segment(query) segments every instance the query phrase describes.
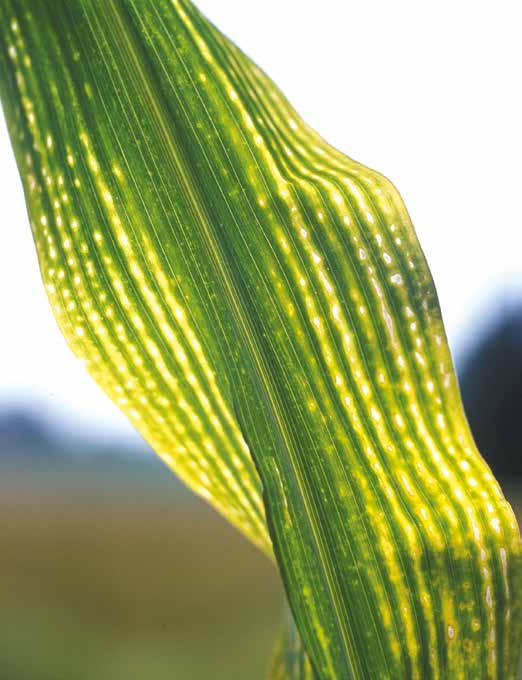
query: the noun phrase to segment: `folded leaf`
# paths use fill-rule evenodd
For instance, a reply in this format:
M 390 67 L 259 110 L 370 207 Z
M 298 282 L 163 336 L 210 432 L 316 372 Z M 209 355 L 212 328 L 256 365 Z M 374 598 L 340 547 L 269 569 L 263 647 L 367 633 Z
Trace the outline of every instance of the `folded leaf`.
M 184 0 L 39 0 L 0 0 L 2 41 L 0 65 L 2 99 L 23 180 L 42 273 L 58 321 L 75 354 L 171 467 L 257 543 L 270 551 L 264 516 L 299 631 L 318 678 L 513 678 L 521 640 L 520 535 L 512 512 L 474 444 L 463 411 L 431 277 L 401 198 L 387 179 L 338 153 L 303 123 L 270 80 Z

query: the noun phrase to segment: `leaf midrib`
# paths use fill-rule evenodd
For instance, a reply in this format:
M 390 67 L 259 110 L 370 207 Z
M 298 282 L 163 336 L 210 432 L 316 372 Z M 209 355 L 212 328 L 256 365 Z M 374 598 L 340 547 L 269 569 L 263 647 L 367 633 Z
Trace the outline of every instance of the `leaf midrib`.
M 331 601 L 335 611 L 344 651 L 348 672 L 356 676 L 351 662 L 358 659 L 345 626 L 344 620 L 337 607 L 337 602 L 341 599 L 335 584 L 336 579 L 331 570 L 326 556 L 317 521 L 310 510 L 311 504 L 308 500 L 307 485 L 292 454 L 291 436 L 285 421 L 281 414 L 283 410 L 278 398 L 276 389 L 265 361 L 251 337 L 255 337 L 255 331 L 243 309 L 242 303 L 225 264 L 226 258 L 213 231 L 201 197 L 193 187 L 198 185 L 189 181 L 191 171 L 170 132 L 167 115 L 162 109 L 155 94 L 151 89 L 149 76 L 128 33 L 131 20 L 125 18 L 123 10 L 113 2 L 109 2 L 107 6 L 114 21 L 118 28 L 112 34 L 115 41 L 120 43 L 123 53 L 132 62 L 133 68 L 158 128 L 172 162 L 176 178 L 179 182 L 200 228 L 201 233 L 209 249 L 209 253 L 240 331 L 242 340 L 248 348 L 248 354 L 254 360 L 256 378 L 260 385 L 262 394 L 269 404 L 269 411 L 276 424 L 276 430 L 284 444 L 300 496 L 321 562 Z

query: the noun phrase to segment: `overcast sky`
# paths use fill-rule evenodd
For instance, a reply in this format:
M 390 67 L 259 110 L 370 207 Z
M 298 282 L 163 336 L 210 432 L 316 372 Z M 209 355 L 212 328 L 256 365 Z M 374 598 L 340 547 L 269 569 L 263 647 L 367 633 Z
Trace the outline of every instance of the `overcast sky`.
M 273 77 L 307 121 L 340 150 L 389 176 L 402 193 L 434 275 L 452 348 L 458 352 L 470 342 L 493 314 L 498 301 L 522 297 L 522 238 L 520 202 L 522 143 L 520 81 L 522 50 L 519 34 L 521 14 L 519 0 L 490 2 L 442 1 L 432 4 L 401 0 L 364 1 L 324 0 L 320 3 L 305 3 L 300 0 L 199 0 L 199 7 Z M 0 402 L 31 399 L 68 416 L 72 428 L 76 423 L 129 433 L 130 426 L 72 357 L 56 327 L 41 284 L 19 179 L 3 120 L 0 116 L 0 194 L 2 214 L 0 233 Z

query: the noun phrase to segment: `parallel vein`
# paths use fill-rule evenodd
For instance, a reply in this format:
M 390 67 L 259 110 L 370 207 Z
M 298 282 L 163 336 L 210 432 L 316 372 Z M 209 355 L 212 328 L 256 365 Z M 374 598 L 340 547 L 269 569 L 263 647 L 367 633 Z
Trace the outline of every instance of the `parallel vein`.
M 302 121 L 269 78 L 199 13 L 188 0 L 103 0 L 91 2 L 0 0 L 0 88 L 24 186 L 43 278 L 60 327 L 74 352 L 171 468 L 279 563 L 298 630 L 310 659 L 288 655 L 297 677 L 338 678 L 513 678 L 520 644 L 520 537 L 513 514 L 474 444 L 463 411 L 432 279 L 402 200 L 388 180 L 333 149 Z

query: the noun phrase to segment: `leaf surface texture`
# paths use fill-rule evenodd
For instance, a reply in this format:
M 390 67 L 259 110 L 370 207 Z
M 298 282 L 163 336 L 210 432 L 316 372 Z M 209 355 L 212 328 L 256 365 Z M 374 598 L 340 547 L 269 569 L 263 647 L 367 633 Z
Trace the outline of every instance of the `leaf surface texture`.
M 336 151 L 302 121 L 271 80 L 185 0 L 52 0 L 1 0 L 0 86 L 10 133 L 21 172 L 42 274 L 57 320 L 71 348 L 169 466 L 267 553 L 275 552 L 299 632 L 318 678 L 514 678 L 520 643 L 520 536 L 513 513 L 474 444 L 463 410 L 431 276 L 401 197 L 387 179 Z

